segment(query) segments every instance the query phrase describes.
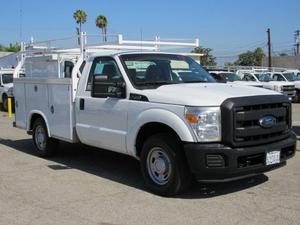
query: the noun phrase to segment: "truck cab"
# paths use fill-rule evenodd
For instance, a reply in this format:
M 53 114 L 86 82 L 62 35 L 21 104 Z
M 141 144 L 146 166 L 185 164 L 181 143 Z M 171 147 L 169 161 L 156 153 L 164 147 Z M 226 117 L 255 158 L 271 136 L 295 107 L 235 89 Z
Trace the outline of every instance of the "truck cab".
M 119 45 L 115 51 L 106 46 L 95 49 L 85 48 L 84 54 L 73 57 L 76 61 L 70 78 L 62 77 L 58 74 L 50 79 L 46 70 L 61 71 L 51 69 L 49 58 L 54 69 L 63 58 L 71 57 L 64 50 L 54 57 L 40 57 L 48 66 L 42 66 L 35 76 L 29 76 L 38 70 L 31 69 L 41 64 L 37 57 L 27 57 L 25 65 L 26 78 L 15 79 L 16 95 L 16 117 L 15 126 L 26 130 L 32 137 L 37 155 L 48 157 L 54 154 L 60 141 L 79 143 L 128 155 L 140 161 L 141 170 L 146 186 L 154 193 L 164 196 L 169 196 L 185 191 L 194 179 L 207 182 L 226 181 L 251 176 L 281 167 L 295 154 L 296 138 L 291 129 L 291 104 L 287 97 L 273 91 L 238 85 L 217 83 L 205 69 L 189 57 L 174 53 L 140 50 L 124 51 Z M 144 46 L 150 42 L 143 42 Z
M 3 111 L 7 111 L 8 109 L 8 98 L 11 97 L 12 99 L 13 95 L 13 70 L 9 70 L 0 70 L 0 102 Z

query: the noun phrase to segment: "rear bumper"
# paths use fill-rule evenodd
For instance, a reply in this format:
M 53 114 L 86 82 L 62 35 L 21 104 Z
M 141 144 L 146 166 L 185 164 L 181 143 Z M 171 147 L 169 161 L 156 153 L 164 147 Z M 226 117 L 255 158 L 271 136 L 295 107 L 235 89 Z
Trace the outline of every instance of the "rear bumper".
M 235 148 L 220 144 L 209 144 L 189 143 L 185 143 L 184 147 L 186 155 L 191 171 L 195 175 L 197 180 L 201 181 L 212 182 L 225 181 L 232 180 L 263 173 L 280 167 L 285 165 L 287 160 L 295 155 L 296 147 L 296 136 L 292 133 L 289 138 L 273 143 L 251 147 Z M 266 153 L 272 151 L 280 151 L 281 155 L 280 163 L 267 166 L 265 162 L 266 160 Z

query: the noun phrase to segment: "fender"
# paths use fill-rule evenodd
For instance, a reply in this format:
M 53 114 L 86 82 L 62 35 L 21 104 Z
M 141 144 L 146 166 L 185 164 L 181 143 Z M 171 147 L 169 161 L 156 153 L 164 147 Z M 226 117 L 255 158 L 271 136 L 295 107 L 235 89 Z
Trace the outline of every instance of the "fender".
M 44 120 L 45 121 L 48 134 L 49 137 L 51 137 L 51 133 L 50 132 L 48 120 L 47 121 L 45 114 L 41 111 L 37 110 L 33 110 L 29 112 L 27 119 L 28 123 L 27 121 L 27 129 L 25 130 L 30 131 L 30 127 L 31 121 L 33 115 L 36 114 L 40 115 Z
M 180 137 L 181 141 L 188 142 L 196 142 L 196 138 L 192 130 L 185 121 L 173 112 L 163 109 L 149 109 L 144 111 L 138 116 L 134 122 L 129 125 L 131 125 L 128 129 L 128 133 L 126 139 L 127 147 L 127 151 L 129 155 L 136 156 L 136 149 L 135 144 L 138 133 L 143 126 L 148 123 L 154 122 L 161 123 L 168 126 L 174 130 L 177 134 Z

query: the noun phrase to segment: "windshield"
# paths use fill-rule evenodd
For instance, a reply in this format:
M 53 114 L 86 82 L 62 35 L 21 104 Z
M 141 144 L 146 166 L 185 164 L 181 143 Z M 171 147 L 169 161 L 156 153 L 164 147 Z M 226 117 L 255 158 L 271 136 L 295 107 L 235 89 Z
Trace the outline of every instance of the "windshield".
M 2 83 L 4 84 L 13 83 L 13 74 L 3 74 L 2 77 Z
M 225 76 L 227 81 L 233 82 L 234 81 L 240 81 L 241 79 L 239 76 L 233 73 L 223 73 Z
M 297 77 L 293 74 L 295 73 L 285 73 L 283 74 L 285 78 L 289 81 L 293 81 L 297 80 Z
M 259 81 L 264 82 L 273 81 L 272 76 L 271 78 L 271 74 L 266 73 L 268 74 L 255 74 L 255 75 L 258 79 Z
M 205 70 L 197 63 L 192 59 L 188 57 L 179 55 L 163 54 L 130 54 L 126 55 L 122 55 L 120 58 L 131 80 L 136 87 L 145 88 L 157 87 L 161 85 L 171 84 L 186 83 L 191 83 L 216 82 L 214 78 Z

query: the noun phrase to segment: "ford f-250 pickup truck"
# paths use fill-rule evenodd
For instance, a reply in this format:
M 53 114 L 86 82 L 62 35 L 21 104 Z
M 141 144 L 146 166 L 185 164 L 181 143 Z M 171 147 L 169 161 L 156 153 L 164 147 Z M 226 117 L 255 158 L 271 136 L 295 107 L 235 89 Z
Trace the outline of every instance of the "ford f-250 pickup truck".
M 51 156 L 57 149 L 58 140 L 74 143 L 80 142 L 92 146 L 129 155 L 139 160 L 143 177 L 148 188 L 157 195 L 170 196 L 186 190 L 189 186 L 192 178 L 207 182 L 226 181 L 255 175 L 281 167 L 295 154 L 296 138 L 291 129 L 291 104 L 288 98 L 274 91 L 239 85 L 218 83 L 198 64 L 189 57 L 169 53 L 115 50 L 98 50 L 83 57 L 64 53 L 27 57 L 25 61 L 26 78 L 15 79 L 16 117 L 15 126 L 26 130 L 33 138 L 37 154 L 44 157 Z M 71 78 L 64 78 L 64 65 L 69 65 L 74 62 Z M 62 72 L 55 79 L 52 75 L 58 71 Z

